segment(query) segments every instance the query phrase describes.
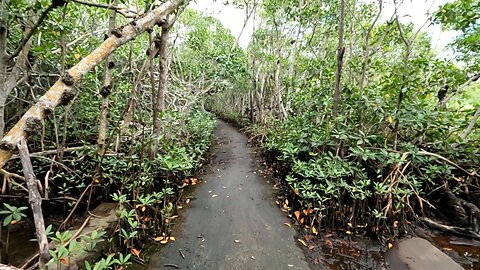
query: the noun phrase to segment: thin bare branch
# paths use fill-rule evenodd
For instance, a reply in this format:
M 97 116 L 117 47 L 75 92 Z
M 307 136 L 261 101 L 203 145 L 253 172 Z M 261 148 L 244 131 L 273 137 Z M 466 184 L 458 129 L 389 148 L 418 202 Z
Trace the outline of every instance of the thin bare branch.
M 25 45 L 30 39 L 36 31 L 38 28 L 46 18 L 49 12 L 55 8 L 55 5 L 52 3 L 43 11 L 38 19 L 32 27 L 28 29 L 24 36 L 13 53 L 8 55 L 8 59 L 11 59 L 19 55 Z
M 136 12 L 125 8 L 118 7 L 114 4 L 110 5 L 101 4 L 101 3 L 88 2 L 80 0 L 72 0 L 72 2 L 92 7 L 102 8 L 112 10 L 127 18 L 134 18 L 140 15 Z

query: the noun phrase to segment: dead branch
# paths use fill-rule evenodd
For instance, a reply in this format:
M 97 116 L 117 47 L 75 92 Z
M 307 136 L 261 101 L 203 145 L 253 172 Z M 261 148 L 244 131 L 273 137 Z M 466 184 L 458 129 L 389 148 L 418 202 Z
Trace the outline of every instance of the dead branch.
M 435 229 L 454 234 L 462 236 L 465 236 L 480 240 L 480 234 L 473 232 L 469 229 L 460 227 L 447 225 L 436 222 L 428 218 L 423 217 L 419 219 L 419 220 L 429 227 Z
M 30 158 L 26 141 L 23 138 L 18 145 L 19 155 L 20 153 L 23 169 L 24 175 L 27 183 L 29 194 L 29 200 L 31 208 L 33 212 L 33 217 L 38 241 L 39 247 L 39 251 L 40 255 L 39 264 L 40 268 L 43 268 L 45 263 L 50 259 L 50 255 L 49 250 L 47 237 L 45 232 L 45 228 L 44 219 L 41 206 L 42 199 L 37 187 L 37 183 L 32 164 Z
M 55 155 L 59 153 L 58 149 L 54 149 L 52 150 L 47 150 L 39 152 L 31 153 L 30 152 L 30 157 L 39 157 L 44 156 Z M 82 146 L 78 147 L 74 147 L 63 149 L 63 152 L 73 152 L 78 150 L 82 150 L 88 148 L 93 148 L 93 146 Z M 9 160 L 17 159 L 21 157 L 20 156 L 16 154 L 14 155 L 12 155 Z

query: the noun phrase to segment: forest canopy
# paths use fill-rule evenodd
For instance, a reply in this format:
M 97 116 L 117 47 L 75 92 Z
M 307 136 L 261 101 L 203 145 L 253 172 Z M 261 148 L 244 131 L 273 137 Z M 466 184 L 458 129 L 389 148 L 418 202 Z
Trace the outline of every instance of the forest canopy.
M 393 1 L 393 14 L 386 13 L 387 1 L 331 0 L 326 1 L 240 0 L 226 2 L 245 13 L 241 35 L 247 26 L 253 28 L 249 45 L 242 49 L 236 36 L 217 19 L 188 6 L 189 0 L 149 1 L 111 0 L 2 0 L 0 19 L 0 119 L 0 159 L 3 181 L 1 192 L 3 226 L 9 229 L 28 215 L 34 216 L 40 250 L 39 267 L 45 264 L 58 265 L 71 254 L 70 238 L 60 233 L 102 202 L 115 202 L 119 222 L 109 247 L 119 253 L 111 263 L 98 268 L 123 267 L 130 263 L 123 253 L 138 256 L 141 244 L 154 236 L 166 243 L 171 240 L 171 223 L 177 216 L 184 188 L 198 183 L 196 175 L 207 161 L 217 118 L 229 121 L 243 128 L 280 181 L 283 193 L 281 203 L 300 224 L 317 230 L 360 226 L 386 243 L 411 232 L 412 224 L 419 222 L 453 226 L 458 233 L 480 238 L 479 131 L 476 127 L 480 113 L 480 71 L 479 42 L 480 2 L 476 0 L 454 0 L 438 7 L 421 27 L 402 19 L 398 12 L 404 8 L 403 1 Z M 453 58 L 433 48 L 428 26 L 433 24 L 459 33 L 449 45 Z M 48 238 L 62 248 L 48 251 L 46 227 L 59 232 Z M 59 214 L 62 220 L 56 228 L 48 227 Z M 8 263 L 8 253 L 2 248 L 1 263 Z M 31 210 L 26 207 L 28 194 L 30 198 Z

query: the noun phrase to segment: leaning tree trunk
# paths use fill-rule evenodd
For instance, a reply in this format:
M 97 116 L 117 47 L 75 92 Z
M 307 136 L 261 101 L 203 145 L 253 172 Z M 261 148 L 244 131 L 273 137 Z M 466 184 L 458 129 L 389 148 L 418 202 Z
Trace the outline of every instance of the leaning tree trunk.
M 68 104 L 75 95 L 73 85 L 77 82 L 89 71 L 110 55 L 116 49 L 147 30 L 152 28 L 156 25 L 163 25 L 166 21 L 166 16 L 182 4 L 190 2 L 187 0 L 169 0 L 161 5 L 157 8 L 133 21 L 128 25 L 115 29 L 109 37 L 98 47 L 91 53 L 84 58 L 76 65 L 63 74 L 59 80 L 27 111 L 17 123 L 0 142 L 0 166 L 3 167 L 6 161 L 11 157 L 16 146 L 21 140 L 40 131 L 42 124 L 42 120 L 58 105 Z
M 44 219 L 41 205 L 42 199 L 37 187 L 37 180 L 35 175 L 33 171 L 33 167 L 31 162 L 27 144 L 25 139 L 21 139 L 20 143 L 18 145 L 19 153 L 21 160 L 24 175 L 27 183 L 29 194 L 29 200 L 33 214 L 33 218 L 34 220 L 37 237 L 37 241 L 39 246 L 39 251 L 40 255 L 39 262 L 40 269 L 42 269 L 46 263 L 50 258 L 48 241 L 46 236 Z

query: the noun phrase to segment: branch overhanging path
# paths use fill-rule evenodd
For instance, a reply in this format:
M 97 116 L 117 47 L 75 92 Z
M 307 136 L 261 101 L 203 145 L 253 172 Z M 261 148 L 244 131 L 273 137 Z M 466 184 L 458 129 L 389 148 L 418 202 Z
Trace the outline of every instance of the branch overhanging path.
M 112 34 L 100 45 L 92 52 L 84 58 L 77 64 L 64 73 L 58 81 L 41 97 L 37 103 L 32 106 L 3 138 L 0 143 L 0 169 L 4 166 L 6 161 L 13 155 L 17 145 L 21 140 L 37 133 L 41 130 L 42 120 L 58 106 L 67 104 L 75 95 L 73 88 L 74 84 L 80 80 L 90 70 L 108 57 L 111 53 L 124 44 L 132 40 L 140 34 L 152 28 L 156 25 L 160 26 L 167 22 L 167 16 L 182 5 L 187 4 L 191 0 L 169 0 L 151 11 L 140 16 L 129 24 L 115 29 Z

